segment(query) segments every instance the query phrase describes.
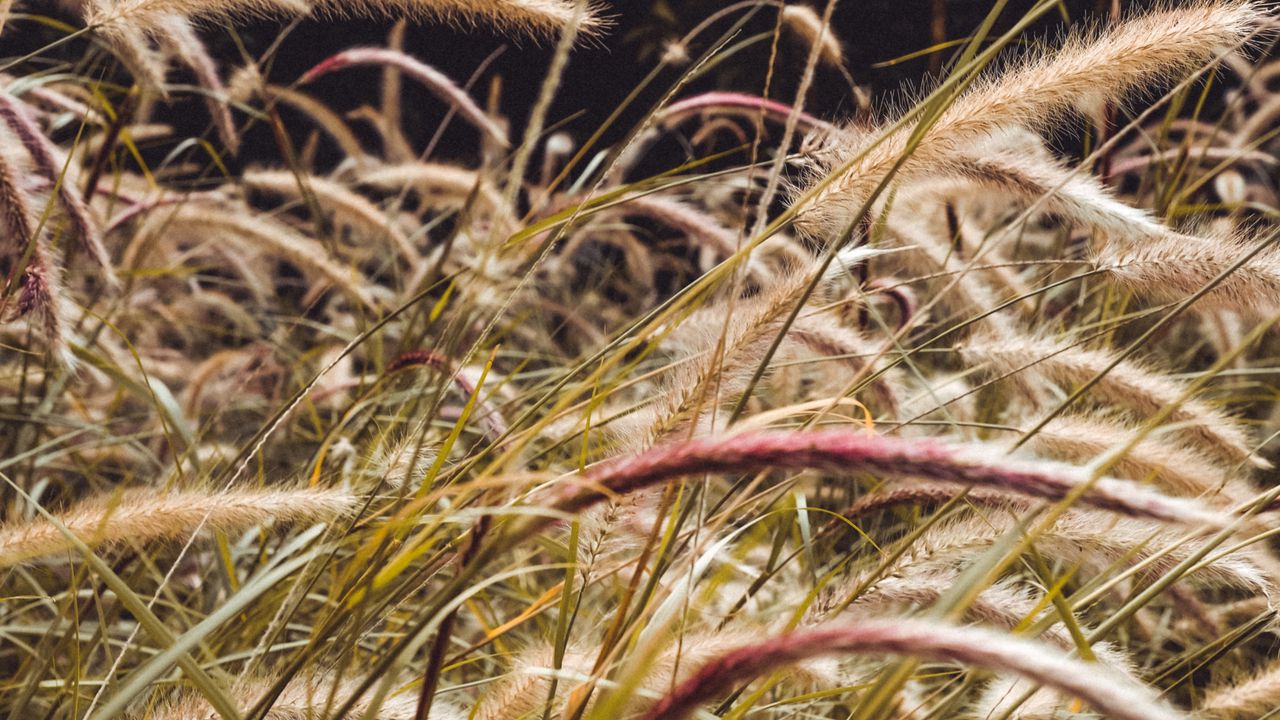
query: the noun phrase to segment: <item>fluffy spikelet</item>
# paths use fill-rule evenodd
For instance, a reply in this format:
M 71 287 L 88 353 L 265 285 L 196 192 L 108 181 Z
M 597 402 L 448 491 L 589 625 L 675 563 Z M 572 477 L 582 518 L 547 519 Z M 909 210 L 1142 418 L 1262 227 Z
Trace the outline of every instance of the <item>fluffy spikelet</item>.
M 389 219 L 388 215 L 367 199 L 353 192 L 341 183 L 330 179 L 308 175 L 304 180 L 306 190 L 315 194 L 322 207 L 335 213 L 338 221 L 363 230 L 370 237 L 387 239 L 404 261 L 412 262 L 418 259 L 419 254 L 404 232 Z M 302 199 L 304 190 L 295 174 L 286 170 L 250 170 L 243 175 L 246 186 L 295 199 Z
M 1200 454 L 1158 437 L 1149 437 L 1140 442 L 1112 467 L 1117 475 L 1138 482 L 1150 482 L 1171 494 L 1212 497 L 1226 489 L 1230 478 L 1223 468 Z M 1052 421 L 1029 439 L 1028 445 L 1040 453 L 1062 461 L 1085 464 L 1134 434 L 1136 428 L 1102 417 L 1062 417 Z
M 263 720 L 336 720 L 331 712 L 350 700 L 356 689 L 356 682 L 335 682 L 331 680 L 303 676 L 294 679 L 287 685 L 265 716 Z M 375 720 L 414 720 L 417 707 L 416 692 L 401 692 L 388 698 L 375 710 L 369 700 L 371 693 L 355 701 L 347 717 Z M 136 720 L 216 720 L 220 717 L 202 696 L 188 693 L 180 699 L 135 716 Z M 239 681 L 232 690 L 241 708 L 249 707 L 270 690 L 275 680 L 267 679 Z M 463 720 L 468 717 L 467 711 L 436 699 L 427 720 Z
M 953 103 L 927 133 L 904 166 L 904 170 L 943 169 L 963 149 L 997 131 L 1017 127 L 1049 130 L 1074 108 L 1095 116 L 1103 106 L 1149 84 L 1190 72 L 1218 51 L 1238 45 L 1266 18 L 1261 8 L 1251 2 L 1201 2 L 1171 10 L 1151 13 L 1120 24 L 1097 37 L 1077 36 L 1054 54 L 1024 60 L 1010 70 L 983 79 Z M 803 207 L 797 225 L 811 235 L 835 234 L 848 225 L 872 192 L 907 149 L 908 131 L 901 131 L 883 141 Z M 838 149 L 833 160 L 852 157 L 860 149 L 856 145 Z
M 960 627 L 915 619 L 899 619 L 891 621 L 868 621 L 846 625 L 822 626 L 790 633 L 734 650 L 703 666 L 694 676 L 682 683 L 645 715 L 645 720 L 683 720 L 704 703 L 721 696 L 745 682 L 804 659 L 845 654 L 895 654 L 1011 672 L 1081 698 L 1106 716 L 1126 720 L 1173 720 L 1183 716 L 1159 702 L 1145 687 L 1123 680 L 1101 667 L 1068 658 L 1052 647 L 980 628 Z
M 229 241 L 243 244 L 265 254 L 283 259 L 319 277 L 354 300 L 370 308 L 376 308 L 377 304 L 366 286 L 355 274 L 330 257 L 326 248 L 318 241 L 301 235 L 282 223 L 248 212 L 240 213 L 229 207 L 192 202 L 180 207 L 172 213 L 164 213 L 162 232 L 184 226 L 205 236 L 212 230 L 220 230 Z
M 608 498 L 613 493 L 626 494 L 689 474 L 743 472 L 771 469 L 786 470 L 819 469 L 832 472 L 868 472 L 893 477 L 918 477 L 937 481 L 993 487 L 1033 497 L 1059 499 L 1091 482 L 1089 474 L 1075 467 L 1047 462 L 1032 463 L 1010 459 L 992 446 L 949 445 L 930 440 L 896 438 L 844 431 L 740 433 L 656 447 L 639 455 L 597 467 L 582 477 L 583 488 L 568 487 L 552 503 L 559 509 L 575 513 Z M 1194 501 L 1161 495 L 1130 482 L 1103 477 L 1093 482 L 1080 499 L 1081 503 L 1137 517 L 1198 525 L 1221 526 L 1229 522 L 1226 516 Z
M 202 524 L 209 531 L 234 532 L 272 521 L 290 523 L 326 521 L 349 511 L 358 502 L 356 497 L 344 491 L 319 489 L 202 491 L 192 490 L 164 493 L 151 488 L 136 488 L 116 494 L 81 501 L 55 517 L 88 545 L 106 546 L 153 543 L 180 539 Z M 70 551 L 74 547 L 54 524 L 43 518 L 27 521 L 15 521 L 0 528 L 0 567 L 10 566 L 36 558 Z
M 86 23 L 99 29 L 123 25 L 150 27 L 155 20 L 167 14 L 211 20 L 225 20 L 238 17 L 296 16 L 315 11 L 321 14 L 343 17 L 406 17 L 418 20 L 473 21 L 524 34 L 550 35 L 575 18 L 575 3 L 571 0 L 315 0 L 223 0 L 218 3 L 201 3 L 190 0 L 93 0 L 86 9 Z M 598 33 L 605 25 L 592 2 L 580 22 L 584 33 Z
M 57 197 L 65 212 L 75 235 L 99 266 L 105 280 L 113 287 L 119 285 L 109 255 L 103 243 L 101 234 L 88 209 L 75 190 L 71 175 L 63 176 L 63 165 L 58 162 L 56 147 L 39 129 L 24 108 L 19 105 L 18 101 L 6 92 L 0 92 L 0 118 L 19 140 L 30 156 L 37 171 L 57 186 Z
M 1140 577 L 1155 577 L 1168 572 L 1203 547 L 1199 541 L 1189 542 L 1178 532 L 1140 520 L 1104 515 L 1094 511 L 1072 510 L 1036 540 L 1036 549 L 1045 556 L 1075 564 L 1092 574 L 1114 568 L 1145 564 Z M 972 553 L 988 546 L 998 537 L 1013 528 L 1013 522 L 992 513 L 980 519 L 971 518 L 943 524 L 929 531 L 900 563 L 899 573 L 919 572 L 915 565 L 962 567 Z M 1186 578 L 1201 586 L 1231 588 L 1272 595 L 1276 586 L 1270 576 L 1270 560 L 1254 548 L 1244 548 L 1195 571 Z
M 1254 243 L 1233 239 L 1206 239 L 1176 234 L 1131 245 L 1109 245 L 1098 259 L 1099 266 L 1107 270 L 1110 276 L 1145 299 L 1152 301 L 1180 301 L 1197 292 L 1251 251 Z M 1193 309 L 1200 311 L 1226 310 L 1253 316 L 1273 313 L 1280 305 L 1280 252 L 1268 247 L 1249 259 L 1193 305 Z
M 655 699 L 673 685 L 687 679 L 702 665 L 715 657 L 751 641 L 758 633 L 728 630 L 721 632 L 693 632 L 672 640 L 649 662 L 638 693 L 625 706 L 630 717 L 650 707 Z M 499 682 L 479 700 L 473 720 L 512 720 L 516 718 L 537 717 L 548 698 L 551 679 L 556 676 L 553 647 L 541 645 L 522 653 L 516 660 L 512 673 Z M 553 716 L 559 716 L 572 690 L 584 679 L 591 675 L 598 651 L 571 648 L 566 651 L 561 666 Z M 835 681 L 820 663 L 810 662 L 798 666 L 789 679 L 788 685 L 809 687 Z
M 832 28 L 824 27 L 821 16 L 809 5 L 786 5 L 782 11 L 782 20 L 784 27 L 791 31 L 809 46 L 818 45 L 821 60 L 828 65 L 836 68 L 844 66 L 844 51 L 838 39 L 834 36 Z
M 990 362 L 1002 372 L 1034 372 L 1068 389 L 1089 381 L 1114 362 L 1115 356 L 1107 351 L 1061 346 L 1049 341 L 1019 337 L 995 342 L 979 341 L 961 351 L 969 362 Z M 1231 464 L 1250 463 L 1260 467 L 1269 467 L 1266 461 L 1253 455 L 1249 438 L 1236 420 L 1208 403 L 1192 398 L 1181 403 L 1168 420 L 1185 426 L 1176 433 L 1195 448 Z M 1129 410 L 1140 420 L 1175 402 L 1184 393 L 1184 386 L 1179 382 L 1131 360 L 1123 360 L 1103 376 L 1091 391 L 1094 398 L 1111 406 Z
M 1231 718 L 1262 717 L 1280 706 L 1280 664 L 1273 663 L 1252 677 L 1237 683 L 1225 683 L 1208 690 L 1195 716 L 1207 720 L 1225 720 Z

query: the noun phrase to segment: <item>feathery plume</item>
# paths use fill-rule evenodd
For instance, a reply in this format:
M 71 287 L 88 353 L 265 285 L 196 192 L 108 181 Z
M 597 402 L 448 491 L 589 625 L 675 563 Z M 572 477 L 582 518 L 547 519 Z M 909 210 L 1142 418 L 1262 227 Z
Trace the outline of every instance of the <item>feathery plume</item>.
M 165 493 L 152 488 L 135 488 L 120 493 L 84 500 L 56 516 L 63 525 L 87 544 L 105 546 L 152 543 L 180 539 L 202 523 L 207 531 L 234 532 L 270 521 L 289 523 L 327 521 L 351 510 L 359 499 L 344 491 L 323 489 L 197 491 L 191 490 Z M 0 567 L 7 567 L 41 557 L 69 551 L 73 546 L 53 523 L 42 517 L 27 521 L 14 521 L 0 527 Z
M 76 236 L 100 267 L 108 283 L 115 288 L 118 284 L 109 254 L 103 244 L 101 234 L 87 207 L 76 192 L 68 177 L 63 177 L 63 167 L 56 161 L 57 151 L 50 140 L 40 131 L 16 98 L 6 92 L 0 92 L 0 118 L 21 143 L 33 161 L 37 171 L 56 186 L 58 200 L 66 213 Z
M 1180 301 L 1197 292 L 1251 250 L 1248 243 L 1235 239 L 1208 239 L 1176 234 L 1136 244 L 1108 244 L 1096 262 L 1115 280 L 1147 299 L 1157 301 Z M 1280 306 L 1276 299 L 1280 291 L 1280 252 L 1268 247 L 1250 258 L 1194 304 L 1193 309 L 1200 311 L 1231 311 L 1250 316 L 1270 314 Z
M 1242 682 L 1223 683 L 1209 689 L 1205 695 L 1197 710 L 1195 717 L 1214 720 L 1231 718 L 1260 717 L 1280 706 L 1280 664 L 1273 663 Z
M 942 662 L 953 662 L 1015 673 L 1082 699 L 1107 716 L 1127 720 L 1174 720 L 1183 716 L 1159 702 L 1145 687 L 1120 679 L 1106 669 L 1067 657 L 1049 646 L 980 628 L 957 627 L 936 622 L 902 618 L 889 621 L 871 621 L 801 630 L 742 647 L 704 665 L 694 676 L 679 685 L 644 716 L 644 720 L 683 720 L 703 703 L 727 693 L 739 685 L 769 672 L 806 659 L 844 654 L 895 654 Z
M 926 439 L 906 439 L 844 431 L 740 433 L 660 446 L 633 457 L 607 463 L 582 475 L 582 488 L 563 489 L 550 503 L 562 511 L 577 512 L 616 494 L 625 494 L 689 474 L 743 472 L 771 469 L 787 470 L 818 469 L 833 472 L 868 472 L 894 477 L 918 477 L 930 480 L 1003 489 L 1031 497 L 1060 499 L 1088 484 L 1081 503 L 1131 516 L 1193 525 L 1224 526 L 1230 518 L 1195 501 L 1165 496 L 1126 481 L 1106 477 L 1091 481 L 1090 474 L 1078 468 L 1051 462 L 1028 462 L 1008 458 L 989 446 L 949 445 Z
M 262 720 L 338 720 L 330 713 L 350 700 L 357 688 L 358 682 L 338 682 L 330 679 L 300 676 L 289 682 L 264 716 Z M 376 720 L 414 720 L 417 707 L 417 696 L 411 692 L 399 692 L 386 699 L 376 709 L 367 697 L 358 698 L 346 717 Z M 211 720 L 218 716 L 205 698 L 197 694 L 188 693 L 176 700 L 133 717 L 138 720 Z M 275 679 L 239 680 L 231 690 L 241 707 L 249 707 L 272 688 Z M 433 705 L 428 720 L 466 720 L 468 713 L 460 708 L 438 700 Z
M 365 231 L 370 237 L 388 239 L 404 261 L 411 263 L 419 259 L 419 253 L 407 236 L 383 210 L 337 181 L 326 178 L 308 175 L 303 178 L 301 186 L 298 176 L 287 170 L 246 170 L 243 180 L 248 187 L 294 199 L 303 199 L 304 188 L 315 195 L 323 208 L 333 211 L 338 221 Z
M 1002 372 L 1013 372 L 1026 368 L 1065 388 L 1081 385 L 1102 373 L 1116 360 L 1113 352 L 1058 345 L 1050 341 L 1018 336 L 995 342 L 979 341 L 959 349 L 966 361 L 974 363 L 990 362 Z M 1254 454 L 1247 434 L 1235 419 L 1207 402 L 1192 398 L 1181 403 L 1168 420 L 1182 426 L 1176 434 L 1199 449 L 1231 464 L 1250 463 L 1259 467 L 1269 467 L 1269 463 Z M 1103 375 L 1092 389 L 1092 396 L 1108 405 L 1129 410 L 1140 420 L 1174 403 L 1184 392 L 1183 384 L 1127 358 Z
M 1054 54 L 1024 60 L 1011 69 L 979 81 L 945 110 L 904 162 L 903 169 L 945 168 L 962 148 L 1006 128 L 1052 129 L 1073 108 L 1093 118 L 1107 105 L 1147 85 L 1193 71 L 1220 50 L 1237 46 L 1267 18 L 1261 6 L 1243 0 L 1196 2 L 1179 8 L 1148 13 L 1114 26 L 1096 37 L 1076 36 Z M 801 207 L 796 226 L 811 236 L 839 232 L 853 221 L 855 214 L 908 149 L 909 128 L 887 137 Z M 840 149 L 832 161 L 854 156 L 861 149 L 857 145 Z
M 820 59 L 829 66 L 839 68 L 844 66 L 844 51 L 832 28 L 825 27 L 819 14 L 809 5 L 785 5 L 781 13 L 783 26 L 794 33 L 797 37 L 809 45 L 819 45 Z
M 1230 482 L 1230 475 L 1222 467 L 1199 453 L 1159 437 L 1147 437 L 1111 467 L 1117 475 L 1136 482 L 1150 481 L 1163 490 L 1178 495 L 1213 497 L 1224 491 Z M 1039 453 L 1066 462 L 1084 464 L 1109 450 L 1124 438 L 1132 436 L 1136 428 L 1102 417 L 1065 416 L 1055 419 L 1030 438 L 1028 445 Z
M 86 4 L 85 21 L 91 27 L 102 31 L 130 25 L 151 30 L 158 19 L 171 14 L 191 18 L 222 20 L 240 17 L 281 17 L 304 16 L 312 12 L 337 17 L 405 17 L 416 20 L 455 21 L 459 19 L 482 22 L 504 30 L 530 35 L 550 35 L 574 18 L 575 4 L 574 0 L 314 0 L 225 0 L 219 4 L 201 3 L 189 0 L 92 0 Z M 581 33 L 592 34 L 600 32 L 607 25 L 591 1 L 581 21 Z

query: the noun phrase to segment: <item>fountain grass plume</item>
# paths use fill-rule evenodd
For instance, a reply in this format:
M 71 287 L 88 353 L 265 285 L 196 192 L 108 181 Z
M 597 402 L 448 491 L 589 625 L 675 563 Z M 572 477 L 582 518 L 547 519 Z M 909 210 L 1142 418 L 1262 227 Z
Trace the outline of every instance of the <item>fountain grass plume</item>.
M 953 662 L 1017 674 L 1082 699 L 1104 715 L 1122 720 L 1173 720 L 1184 717 L 1155 698 L 1145 687 L 1120 679 L 1101 666 L 1069 658 L 1051 646 L 984 629 L 947 625 L 937 621 L 901 619 L 828 625 L 796 631 L 742 647 L 705 664 L 694 676 L 682 683 L 644 715 L 644 720 L 680 720 L 692 714 L 699 706 L 765 674 L 806 659 L 847 654 L 894 654 L 942 662 Z

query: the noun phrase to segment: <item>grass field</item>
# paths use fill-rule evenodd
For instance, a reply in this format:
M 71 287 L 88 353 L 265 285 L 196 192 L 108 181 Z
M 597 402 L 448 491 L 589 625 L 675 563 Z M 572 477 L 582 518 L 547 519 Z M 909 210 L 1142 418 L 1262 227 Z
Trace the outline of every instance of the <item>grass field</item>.
M 858 3 L 657 3 L 638 26 L 630 9 L 577 0 L 97 0 L 0 0 L 0 715 L 16 718 L 516 720 L 1087 718 L 1280 718 L 1277 442 L 1280 431 L 1280 61 L 1271 62 L 1277 20 L 1262 0 L 1198 0 L 1080 15 L 1054 0 L 984 6 L 985 17 L 923 0 L 911 6 L 932 39 L 870 65 L 842 33 Z M 510 39 L 511 47 L 458 73 L 458 58 L 477 54 L 477 32 Z M 871 86 L 876 67 L 928 71 L 897 93 Z M 604 49 L 629 73 L 588 64 Z

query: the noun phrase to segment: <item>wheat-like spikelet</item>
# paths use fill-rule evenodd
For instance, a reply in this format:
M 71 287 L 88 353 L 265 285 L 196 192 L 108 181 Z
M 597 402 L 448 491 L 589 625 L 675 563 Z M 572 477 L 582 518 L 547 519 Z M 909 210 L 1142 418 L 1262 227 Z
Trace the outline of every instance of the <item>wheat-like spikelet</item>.
M 320 489 L 199 491 L 191 490 L 166 493 L 150 488 L 136 488 L 119 493 L 81 501 L 55 516 L 69 531 L 91 546 L 140 545 L 181 539 L 201 525 L 208 531 L 234 532 L 272 521 L 286 523 L 327 521 L 352 509 L 358 499 L 345 491 Z M 0 529 L 0 567 L 12 566 L 35 558 L 67 552 L 74 547 L 59 528 L 45 518 L 9 522 Z
M 1144 210 L 1130 206 L 1118 200 L 1094 176 L 1066 167 L 1046 150 L 1038 137 L 1033 143 L 1023 139 L 1015 143 L 1001 140 L 1012 135 L 1006 131 L 989 142 L 977 144 L 974 152 L 955 156 L 943 170 L 982 188 L 1019 196 L 1026 201 L 1038 203 L 1044 211 L 1056 213 L 1078 225 L 1100 231 L 1113 241 L 1140 241 L 1168 236 L 1172 232 Z
M 410 189 L 431 207 L 461 208 L 473 191 L 478 192 L 478 198 L 492 211 L 503 206 L 503 201 L 499 192 L 475 170 L 439 163 L 416 162 L 394 165 L 382 165 L 357 171 L 358 182 L 380 190 L 397 191 Z
M 864 472 L 893 477 L 916 477 L 937 481 L 997 488 L 1032 497 L 1059 499 L 1081 490 L 1080 503 L 1140 518 L 1221 527 L 1229 522 L 1227 516 L 1192 500 L 1165 496 L 1127 481 L 1105 478 L 1095 479 L 1079 468 L 1051 462 L 1028 462 L 1009 458 L 991 446 L 946 444 L 928 439 L 906 439 L 846 431 L 739 433 L 659 446 L 638 455 L 596 466 L 581 477 L 583 488 L 567 487 L 548 503 L 564 511 L 577 512 L 617 494 L 625 494 L 691 474 L 814 469 L 840 473 Z
M 100 31 L 113 33 L 122 28 L 135 27 L 153 31 L 163 30 L 156 23 L 169 14 L 191 19 L 224 20 L 235 18 L 303 16 L 313 12 L 334 17 L 404 17 L 416 20 L 477 21 L 522 34 L 550 35 L 575 17 L 575 0 L 313 0 L 223 0 L 217 3 L 203 3 L 191 0 L 86 0 L 84 13 L 86 24 Z M 599 33 L 606 25 L 592 0 L 579 21 L 583 34 Z
M 1263 717 L 1280 705 L 1280 664 L 1273 663 L 1256 672 L 1252 677 L 1235 682 L 1224 682 L 1209 688 L 1198 706 L 1195 716 L 1207 720 L 1224 720 L 1230 718 Z
M 351 681 L 341 682 L 325 678 L 299 676 L 289 682 L 264 716 L 262 720 L 338 720 L 330 713 L 351 699 L 357 684 Z M 355 701 L 346 717 L 374 720 L 415 720 L 418 698 L 413 691 L 402 691 L 387 698 L 375 709 L 368 694 Z M 133 716 L 134 720 L 216 720 L 219 716 L 201 695 L 188 693 L 178 699 Z M 247 708 L 268 692 L 274 684 L 273 678 L 239 680 L 231 690 L 239 705 Z M 438 700 L 433 703 L 427 720 L 465 720 L 469 715 L 461 708 Z
M 700 705 L 722 695 L 745 682 L 801 660 L 847 654 L 895 654 L 943 662 L 953 662 L 1011 672 L 1079 697 L 1107 716 L 1129 720 L 1173 720 L 1183 716 L 1160 702 L 1145 687 L 1119 678 L 1097 666 L 1069 658 L 1049 646 L 980 628 L 957 627 L 932 621 L 902 618 L 890 621 L 865 621 L 852 624 L 833 624 L 797 631 L 741 647 L 706 664 L 692 677 L 682 683 L 645 715 L 644 720 L 681 720 L 694 712 Z
M 1117 475 L 1138 482 L 1149 482 L 1172 494 L 1212 498 L 1225 491 L 1230 482 L 1230 473 L 1202 454 L 1181 446 L 1171 439 L 1162 437 L 1147 437 L 1111 466 Z M 1134 434 L 1135 427 L 1100 416 L 1066 416 L 1054 419 L 1029 439 L 1028 445 L 1039 453 L 1066 462 L 1086 464 Z
M 191 70 L 200 84 L 211 94 L 204 100 L 213 120 L 215 129 L 223 143 L 233 155 L 239 149 L 239 138 L 230 109 L 226 89 L 219 74 L 217 65 L 186 18 L 173 14 L 166 16 L 162 15 L 156 23 L 165 30 L 159 36 L 161 42 Z
M 1151 83 L 1189 73 L 1220 50 L 1237 46 L 1266 18 L 1262 9 L 1252 2 L 1239 0 L 1201 2 L 1140 16 L 1111 28 L 1095 38 L 1076 36 L 1053 54 L 1021 61 L 1014 67 L 979 81 L 945 110 L 911 153 L 903 168 L 908 172 L 946 168 L 949 161 L 969 145 L 1003 129 L 1021 127 L 1043 130 L 1052 128 L 1073 108 L 1095 117 L 1105 105 Z M 802 207 L 796 224 L 809 235 L 824 236 L 846 228 L 877 186 L 908 149 L 908 131 L 894 133 L 862 157 Z M 856 144 L 839 149 L 836 157 L 852 157 L 860 148 Z
M 1034 372 L 1054 383 L 1070 388 L 1084 384 L 1105 371 L 1091 390 L 1092 397 L 1109 406 L 1128 410 L 1140 420 L 1173 404 L 1184 394 L 1184 384 L 1126 358 L 1107 371 L 1117 358 L 1110 351 L 1060 345 L 1050 341 L 1019 336 L 994 342 L 981 340 L 960 349 L 963 357 L 973 363 L 990 362 L 1002 372 Z M 1247 434 L 1235 419 L 1209 403 L 1193 398 L 1180 402 L 1168 420 L 1182 426 L 1175 433 L 1193 447 L 1228 463 L 1237 464 L 1248 462 L 1261 467 L 1270 465 L 1254 454 Z
M 305 271 L 310 271 L 354 300 L 368 308 L 374 308 L 378 305 L 367 285 L 360 280 L 355 272 L 341 266 L 329 256 L 327 249 L 317 241 L 301 235 L 285 225 L 254 213 L 240 212 L 219 205 L 199 202 L 190 202 L 162 216 L 161 232 L 167 232 L 182 227 L 206 236 L 212 231 L 219 231 L 227 240 L 267 255 L 281 258 Z
M 839 40 L 834 34 L 833 28 L 825 27 L 819 14 L 809 5 L 788 5 L 783 7 L 781 15 L 783 26 L 794 33 L 809 46 L 819 46 L 819 56 L 823 62 L 832 67 L 841 68 L 844 64 L 844 51 Z
M 1178 532 L 1139 519 L 1116 517 L 1081 509 L 1068 512 L 1037 538 L 1035 547 L 1044 557 L 1052 557 L 1091 573 L 1142 564 L 1141 578 L 1154 578 L 1168 572 L 1202 548 L 1203 541 L 1188 541 Z M 981 517 L 946 522 L 930 529 L 904 556 L 890 572 L 903 575 L 919 571 L 916 566 L 961 567 L 973 553 L 990 545 L 997 538 L 1013 529 L 1013 521 L 1000 513 L 989 513 Z M 1188 575 L 1187 579 L 1201 586 L 1230 588 L 1271 595 L 1276 585 L 1269 569 L 1272 563 L 1262 550 L 1245 548 L 1220 558 Z
M 305 191 L 313 194 L 324 209 L 334 212 L 339 222 L 362 229 L 369 238 L 387 239 L 406 263 L 413 263 L 420 257 L 417 249 L 405 234 L 386 213 L 367 199 L 355 193 L 341 183 L 331 179 L 309 175 L 301 178 L 288 170 L 249 170 L 242 176 L 245 184 L 252 188 L 299 200 L 303 200 Z
M 103 243 L 101 234 L 87 207 L 75 190 L 71 173 L 64 176 L 62 164 L 57 161 L 57 150 L 53 144 L 36 126 L 25 108 L 21 106 L 17 99 L 5 92 L 0 92 L 0 119 L 18 139 L 31 158 L 37 171 L 55 185 L 58 199 L 67 215 L 75 235 L 99 266 L 105 280 L 113 287 L 119 285 L 110 257 Z
M 1249 253 L 1258 241 L 1247 242 L 1234 239 L 1205 239 L 1182 235 L 1173 235 L 1131 245 L 1108 245 L 1097 260 L 1098 265 L 1107 271 L 1108 275 L 1144 299 L 1158 301 L 1180 301 L 1199 291 Z M 1268 247 L 1249 259 L 1191 306 L 1198 311 L 1227 310 L 1251 316 L 1272 314 L 1280 305 L 1280 252 Z

